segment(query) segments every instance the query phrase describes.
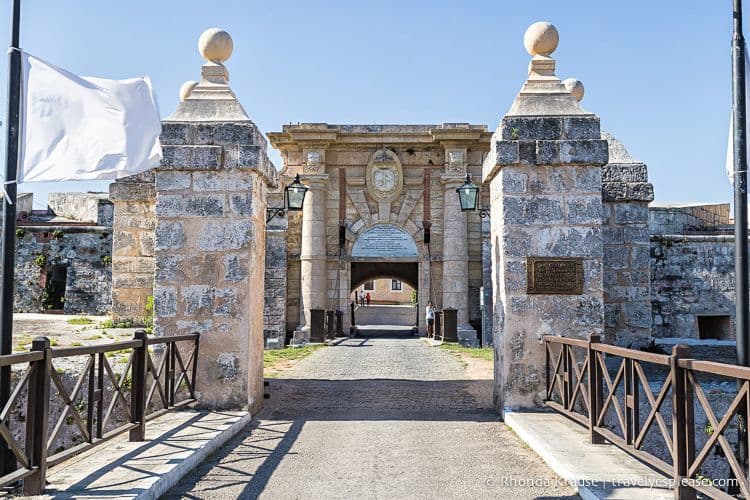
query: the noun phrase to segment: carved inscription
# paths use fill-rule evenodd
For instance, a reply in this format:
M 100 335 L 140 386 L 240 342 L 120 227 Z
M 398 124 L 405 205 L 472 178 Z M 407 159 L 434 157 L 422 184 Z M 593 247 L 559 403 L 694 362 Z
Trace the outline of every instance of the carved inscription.
M 416 245 L 412 237 L 400 228 L 390 225 L 376 225 L 359 236 L 354 245 L 352 251 L 352 258 L 413 258 L 418 256 Z
M 579 295 L 583 293 L 583 258 L 557 258 L 527 257 L 527 294 L 566 294 Z

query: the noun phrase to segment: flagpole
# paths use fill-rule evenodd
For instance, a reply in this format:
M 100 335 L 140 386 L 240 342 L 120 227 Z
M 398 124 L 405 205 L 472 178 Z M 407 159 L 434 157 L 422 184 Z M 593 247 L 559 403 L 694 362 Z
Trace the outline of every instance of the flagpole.
M 20 0 L 12 0 L 12 29 L 9 56 L 8 103 L 7 114 L 7 132 L 5 178 L 6 183 L 3 207 L 2 282 L 0 289 L 0 354 L 4 355 L 12 353 L 12 331 L 14 296 L 15 227 L 16 215 L 17 188 L 16 184 L 19 150 L 21 67 L 20 38 Z M 0 408 L 4 408 L 10 397 L 11 381 L 11 366 L 0 367 Z M 16 460 L 4 439 L 0 441 L 0 469 L 4 475 L 16 469 Z
M 735 319 L 736 329 L 737 363 L 742 366 L 750 366 L 750 343 L 748 336 L 750 329 L 750 318 L 748 296 L 748 235 L 746 127 L 745 64 L 745 43 L 742 31 L 742 0 L 734 0 L 733 40 L 732 44 L 733 60 L 732 64 L 733 80 L 734 176 L 735 257 L 736 301 L 736 315 Z

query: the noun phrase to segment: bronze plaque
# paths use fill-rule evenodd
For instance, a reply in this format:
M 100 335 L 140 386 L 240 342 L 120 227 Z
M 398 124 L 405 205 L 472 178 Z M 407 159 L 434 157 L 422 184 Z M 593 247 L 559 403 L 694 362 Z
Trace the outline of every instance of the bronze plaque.
M 579 295 L 583 293 L 583 259 L 578 257 L 527 257 L 527 294 L 564 294 Z

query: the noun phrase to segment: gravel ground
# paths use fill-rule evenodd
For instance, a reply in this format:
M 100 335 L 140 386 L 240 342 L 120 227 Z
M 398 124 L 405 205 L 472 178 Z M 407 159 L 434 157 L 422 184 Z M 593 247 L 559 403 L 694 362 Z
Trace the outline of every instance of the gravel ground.
M 491 409 L 491 371 L 477 367 L 413 337 L 393 335 L 349 339 L 315 352 L 272 380 L 268 389 L 271 397 L 255 422 L 175 487 L 165 498 L 363 499 L 542 498 L 579 498 L 552 471 L 507 428 Z

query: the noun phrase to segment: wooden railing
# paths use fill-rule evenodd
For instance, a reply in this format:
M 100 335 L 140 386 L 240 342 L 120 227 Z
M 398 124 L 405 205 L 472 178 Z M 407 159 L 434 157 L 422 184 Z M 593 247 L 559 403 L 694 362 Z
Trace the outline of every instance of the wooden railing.
M 145 440 L 145 427 L 148 420 L 175 408 L 194 402 L 199 340 L 199 334 L 149 338 L 143 330 L 137 330 L 133 340 L 88 346 L 59 348 L 51 348 L 49 338 L 41 337 L 33 340 L 30 352 L 0 356 L 0 367 L 25 366 L 14 387 L 7 403 L 0 411 L 0 436 L 11 452 L 17 464 L 13 471 L 0 476 L 0 486 L 14 485 L 23 479 L 23 492 L 27 495 L 39 494 L 45 486 L 46 469 L 126 431 L 131 441 Z M 56 446 L 65 426 L 74 428 L 75 439 L 80 442 L 72 447 Z M 24 393 L 26 397 L 26 418 L 14 418 L 13 414 Z M 66 387 L 62 374 L 70 370 L 76 370 L 83 366 L 71 387 Z M 109 360 L 110 356 L 125 360 L 124 368 L 115 370 Z M 16 438 L 12 429 L 25 425 L 23 444 Z M 119 422 L 115 422 L 115 412 L 119 410 Z M 62 367 L 72 361 L 74 366 Z
M 612 443 L 642 461 L 673 478 L 677 499 L 694 499 L 698 491 L 712 498 L 732 498 L 734 494 L 750 499 L 747 460 L 747 417 L 750 406 L 750 368 L 714 362 L 691 359 L 689 349 L 683 345 L 674 346 L 671 355 L 657 354 L 602 344 L 598 335 L 592 335 L 589 340 L 544 336 L 546 359 L 546 405 L 588 427 L 592 444 Z M 704 387 L 706 381 L 714 387 L 722 380 L 737 388 L 731 402 L 719 419 Z M 710 478 L 701 473 L 708 460 L 721 459 L 729 474 L 724 478 Z M 705 414 L 706 425 L 696 430 L 696 408 Z M 736 436 L 734 443 L 730 443 L 730 431 Z M 646 447 L 647 436 L 652 437 Z

